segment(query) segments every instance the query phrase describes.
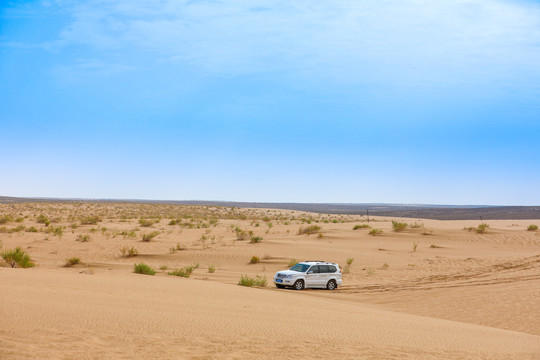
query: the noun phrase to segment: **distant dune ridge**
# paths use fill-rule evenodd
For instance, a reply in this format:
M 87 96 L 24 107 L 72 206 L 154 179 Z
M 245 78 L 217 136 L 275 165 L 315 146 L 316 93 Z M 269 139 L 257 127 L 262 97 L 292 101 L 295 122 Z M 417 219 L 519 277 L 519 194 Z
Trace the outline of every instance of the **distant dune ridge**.
M 129 199 L 106 199 L 32 198 L 0 196 L 0 203 L 39 202 L 49 202 L 70 203 L 74 202 L 117 203 L 150 204 L 191 205 L 273 209 L 295 210 L 331 214 L 349 214 L 353 215 L 364 214 L 393 217 L 401 217 L 443 220 L 461 220 L 534 219 L 540 219 L 540 206 L 498 206 L 476 205 L 440 205 L 418 204 L 378 204 L 374 203 L 356 204 L 304 203 L 243 202 L 221 201 L 185 200 L 151 200 Z
M 441 220 L 385 217 L 371 214 L 369 223 L 366 215 L 320 213 L 295 210 L 140 202 L 86 201 L 25 201 L 0 202 L 0 253 L 2 257 L 18 247 L 36 266 L 24 269 L 0 259 L 0 360 L 38 359 L 303 359 L 320 358 L 347 359 L 540 359 L 540 241 L 539 220 Z M 273 274 L 308 258 L 337 262 L 343 269 L 343 286 L 333 291 L 313 289 L 298 291 L 274 287 Z M 254 287 L 239 286 L 241 278 L 258 279 Z

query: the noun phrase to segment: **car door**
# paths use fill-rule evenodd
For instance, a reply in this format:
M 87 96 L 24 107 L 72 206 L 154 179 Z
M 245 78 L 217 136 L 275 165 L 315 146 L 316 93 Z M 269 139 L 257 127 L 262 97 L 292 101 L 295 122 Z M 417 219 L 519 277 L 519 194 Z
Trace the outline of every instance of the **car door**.
M 326 286 L 327 282 L 329 281 L 330 275 L 329 266 L 327 265 L 319 265 L 319 286 Z
M 305 276 L 306 281 L 305 283 L 306 287 L 315 287 L 320 286 L 319 271 L 319 265 L 313 265 L 306 273 L 306 278 Z

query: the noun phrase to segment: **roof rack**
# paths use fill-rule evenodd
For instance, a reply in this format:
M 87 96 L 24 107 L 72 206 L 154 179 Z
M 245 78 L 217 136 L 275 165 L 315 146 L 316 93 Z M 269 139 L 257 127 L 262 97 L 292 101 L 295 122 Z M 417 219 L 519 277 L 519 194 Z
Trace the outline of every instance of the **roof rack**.
M 324 263 L 327 261 L 315 260 L 307 260 L 303 262 L 320 262 Z

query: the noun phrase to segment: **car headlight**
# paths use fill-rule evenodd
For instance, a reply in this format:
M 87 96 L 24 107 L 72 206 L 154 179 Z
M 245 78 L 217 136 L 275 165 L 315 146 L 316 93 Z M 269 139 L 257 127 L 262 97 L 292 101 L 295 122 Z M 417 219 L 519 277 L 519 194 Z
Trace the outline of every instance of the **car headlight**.
M 295 275 L 291 274 L 289 275 L 287 275 L 286 278 L 289 279 L 293 278 Z

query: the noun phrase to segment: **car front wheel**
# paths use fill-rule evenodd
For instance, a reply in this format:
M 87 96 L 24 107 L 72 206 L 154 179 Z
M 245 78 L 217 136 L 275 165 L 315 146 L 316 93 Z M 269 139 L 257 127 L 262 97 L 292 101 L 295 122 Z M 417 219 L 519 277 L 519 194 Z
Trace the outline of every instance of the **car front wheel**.
M 337 286 L 336 287 L 336 282 L 334 280 L 330 280 L 327 284 L 326 288 L 329 290 L 335 290 Z
M 303 290 L 304 288 L 304 282 L 302 280 L 298 280 L 294 283 L 293 288 L 296 290 Z

